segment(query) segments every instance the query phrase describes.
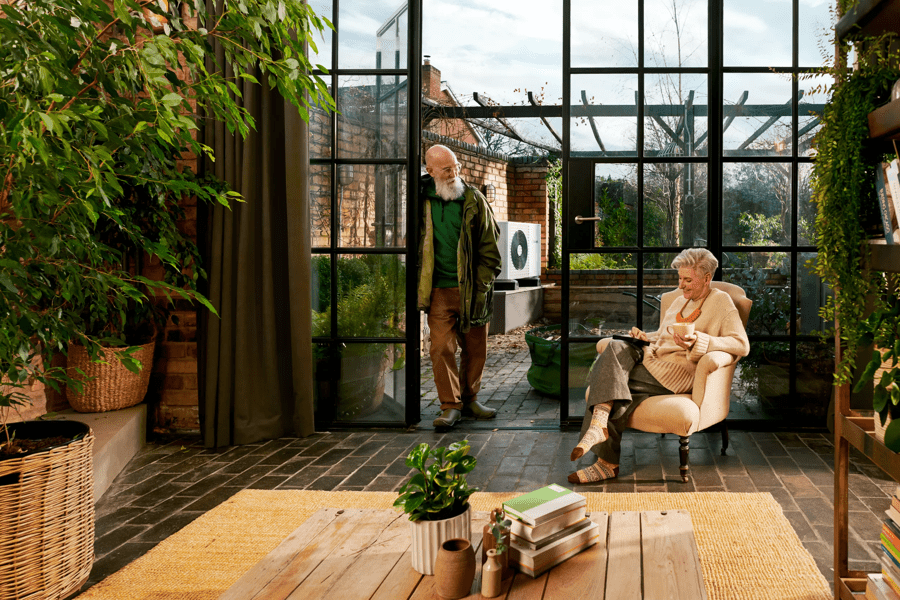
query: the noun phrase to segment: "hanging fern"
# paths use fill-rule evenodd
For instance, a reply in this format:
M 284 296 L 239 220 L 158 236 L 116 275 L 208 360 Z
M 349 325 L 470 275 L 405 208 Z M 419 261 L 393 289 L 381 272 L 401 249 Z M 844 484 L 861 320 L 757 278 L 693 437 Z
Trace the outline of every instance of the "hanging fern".
M 818 205 L 816 222 L 818 254 L 815 266 L 816 273 L 836 291 L 822 315 L 826 318 L 839 320 L 842 345 L 845 349 L 835 374 L 837 385 L 851 381 L 857 350 L 865 343 L 863 323 L 867 299 L 880 292 L 879 278 L 861 276 L 867 253 L 865 223 L 877 217 L 875 183 L 876 171 L 884 157 L 882 147 L 869 143 L 868 114 L 889 99 L 891 85 L 900 77 L 897 54 L 888 52 L 890 37 L 886 37 L 868 41 L 855 70 L 844 69 L 841 64 L 824 72 L 834 77 L 835 84 L 821 120 L 822 128 L 816 136 L 817 155 L 813 164 L 813 199 Z M 845 44 L 839 55 L 846 56 L 849 49 Z

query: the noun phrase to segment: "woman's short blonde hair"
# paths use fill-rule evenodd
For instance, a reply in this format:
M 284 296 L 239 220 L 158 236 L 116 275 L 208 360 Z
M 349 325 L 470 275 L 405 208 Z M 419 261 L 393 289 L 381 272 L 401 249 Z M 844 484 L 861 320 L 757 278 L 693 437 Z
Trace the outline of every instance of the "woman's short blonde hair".
M 689 268 L 693 269 L 702 275 L 714 275 L 719 263 L 715 256 L 708 250 L 704 248 L 688 248 L 679 253 L 671 263 L 673 269 Z

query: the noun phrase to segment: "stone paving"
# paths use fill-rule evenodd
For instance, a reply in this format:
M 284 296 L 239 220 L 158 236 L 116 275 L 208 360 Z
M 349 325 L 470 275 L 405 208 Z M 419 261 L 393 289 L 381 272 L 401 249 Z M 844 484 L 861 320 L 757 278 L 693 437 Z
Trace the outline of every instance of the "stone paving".
M 427 359 L 423 363 L 422 422 L 406 430 L 363 430 L 319 432 L 305 439 L 287 438 L 217 450 L 206 449 L 197 437 L 157 438 L 139 452 L 96 505 L 96 560 L 87 588 L 149 551 L 158 543 L 242 489 L 291 489 L 397 491 L 410 474 L 403 461 L 411 448 L 422 442 L 440 446 L 468 438 L 478 462 L 468 481 L 487 492 L 528 491 L 551 482 L 568 486 L 566 475 L 590 459 L 570 464 L 569 453 L 578 440 L 578 430 L 559 429 L 559 401 L 534 392 L 526 381 L 528 350 L 514 350 L 490 356 L 481 399 L 498 410 L 498 419 L 487 421 L 462 420 L 451 432 L 436 432 L 430 423 L 439 412 Z M 718 431 L 702 432 L 690 438 L 691 481 L 680 483 L 677 437 L 626 431 L 619 478 L 591 486 L 571 486 L 578 490 L 606 492 L 770 492 L 827 579 L 833 582 L 833 439 L 826 431 L 732 431 L 727 456 L 720 455 L 721 437 Z M 895 483 L 854 449 L 851 453 L 849 513 L 851 569 L 877 570 L 881 521 Z

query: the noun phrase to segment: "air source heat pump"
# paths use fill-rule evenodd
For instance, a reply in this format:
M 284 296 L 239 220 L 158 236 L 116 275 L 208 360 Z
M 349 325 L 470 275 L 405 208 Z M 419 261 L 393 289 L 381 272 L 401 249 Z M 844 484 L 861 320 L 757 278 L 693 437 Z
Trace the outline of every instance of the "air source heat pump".
M 541 253 L 541 237 L 539 224 L 498 221 L 500 232 L 499 248 L 502 260 L 501 272 L 497 279 L 510 280 L 540 276 Z

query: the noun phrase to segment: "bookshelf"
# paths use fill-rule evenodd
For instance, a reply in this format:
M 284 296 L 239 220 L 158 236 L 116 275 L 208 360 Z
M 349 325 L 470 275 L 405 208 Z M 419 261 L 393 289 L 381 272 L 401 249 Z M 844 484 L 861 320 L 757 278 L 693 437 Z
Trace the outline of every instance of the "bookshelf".
M 848 561 L 848 506 L 849 452 L 851 446 L 855 448 L 895 480 L 900 482 L 900 454 L 893 452 L 874 437 L 874 417 L 862 416 L 850 409 L 850 384 L 835 387 L 835 415 L 834 432 L 835 440 L 834 557 L 835 581 L 835 598 L 841 600 L 858 600 L 865 591 L 867 573 L 859 571 L 850 571 Z M 870 240 L 870 260 L 867 266 L 869 270 L 900 273 L 900 245 L 888 245 L 882 240 Z M 836 340 L 836 362 L 841 360 L 840 340 Z

